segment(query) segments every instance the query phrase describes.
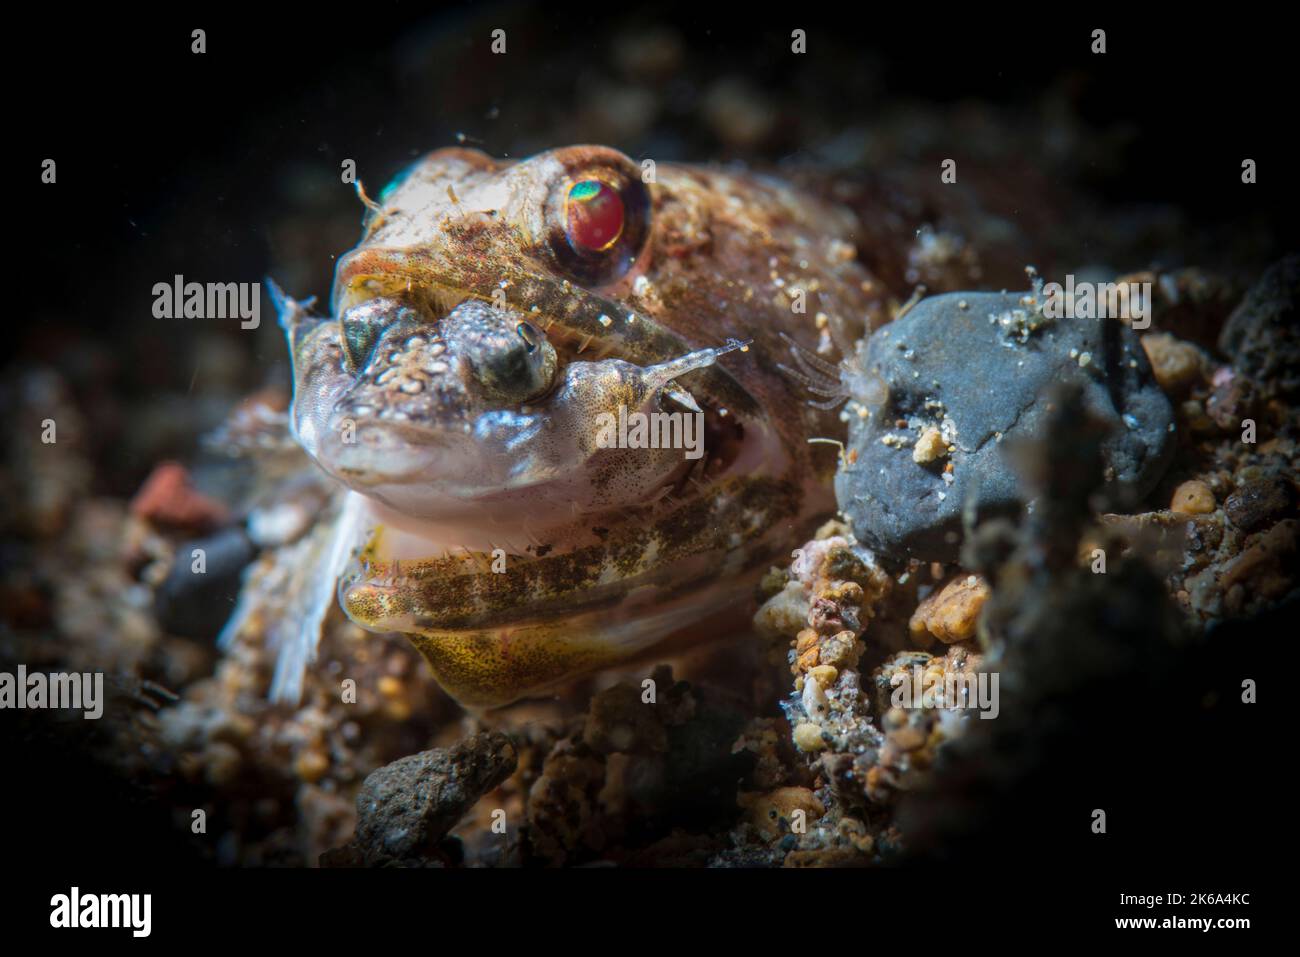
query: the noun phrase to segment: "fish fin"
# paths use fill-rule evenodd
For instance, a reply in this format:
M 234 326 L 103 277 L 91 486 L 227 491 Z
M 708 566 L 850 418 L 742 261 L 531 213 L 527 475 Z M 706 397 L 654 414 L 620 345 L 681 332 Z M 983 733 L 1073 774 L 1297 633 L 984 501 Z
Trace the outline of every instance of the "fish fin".
M 341 493 L 319 518 L 313 531 L 262 556 L 246 569 L 237 605 L 216 640 L 220 650 L 230 654 L 243 634 L 260 628 L 260 634 L 253 635 L 277 656 L 269 696 L 275 702 L 295 705 L 301 700 L 307 667 L 315 660 L 325 623 L 337 599 L 337 583 L 365 529 L 363 498 L 356 492 Z
M 301 700 L 306 670 L 316 658 L 325 622 L 337 602 L 338 582 L 365 530 L 365 499 L 358 492 L 345 492 L 338 514 L 321 541 L 311 543 L 317 546 L 299 569 L 300 587 L 291 605 L 292 612 L 277 621 L 270 637 L 278 652 L 269 698 L 278 703 L 296 704 Z

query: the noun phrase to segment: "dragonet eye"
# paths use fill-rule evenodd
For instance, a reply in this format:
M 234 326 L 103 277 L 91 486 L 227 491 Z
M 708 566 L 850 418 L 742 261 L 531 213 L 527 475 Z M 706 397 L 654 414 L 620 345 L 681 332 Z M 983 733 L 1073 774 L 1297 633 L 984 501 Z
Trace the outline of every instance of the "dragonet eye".
M 623 231 L 625 215 L 623 202 L 617 190 L 605 183 L 593 178 L 575 183 L 570 189 L 565 200 L 565 222 L 567 238 L 572 246 L 580 252 L 602 252 L 617 242 Z

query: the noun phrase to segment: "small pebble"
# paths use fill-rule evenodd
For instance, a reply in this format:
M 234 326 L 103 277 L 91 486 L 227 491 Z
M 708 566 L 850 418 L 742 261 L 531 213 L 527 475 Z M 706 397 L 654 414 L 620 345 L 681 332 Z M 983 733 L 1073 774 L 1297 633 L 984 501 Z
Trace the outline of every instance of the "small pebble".
M 928 427 L 919 438 L 913 450 L 912 461 L 918 464 L 927 464 L 943 457 L 947 454 L 947 447 L 939 430 L 933 427 Z
M 321 750 L 314 748 L 307 748 L 300 752 L 294 762 L 294 770 L 297 777 L 307 783 L 316 783 L 324 776 L 329 767 L 329 760 L 327 755 Z
M 1164 390 L 1172 395 L 1184 393 L 1202 376 L 1202 359 L 1200 351 L 1193 344 L 1180 340 L 1168 333 L 1150 333 L 1142 337 L 1142 346 L 1148 358 L 1157 381 Z
M 1247 532 L 1259 530 L 1291 510 L 1294 493 L 1289 483 L 1278 477 L 1269 477 L 1243 483 L 1225 501 L 1223 510 L 1233 525 Z
M 978 575 L 968 575 L 954 579 L 922 601 L 909 621 L 909 629 L 914 639 L 922 639 L 928 634 L 948 644 L 969 639 L 975 635 L 980 612 L 991 593 L 989 587 Z
M 1216 506 L 1215 497 L 1208 485 L 1198 480 L 1191 480 L 1181 483 L 1175 491 L 1171 501 L 1170 510 L 1176 513 L 1193 515 L 1213 512 Z
M 803 752 L 813 752 L 823 750 L 825 746 L 820 727 L 812 722 L 803 722 L 796 726 L 793 733 L 794 744 Z

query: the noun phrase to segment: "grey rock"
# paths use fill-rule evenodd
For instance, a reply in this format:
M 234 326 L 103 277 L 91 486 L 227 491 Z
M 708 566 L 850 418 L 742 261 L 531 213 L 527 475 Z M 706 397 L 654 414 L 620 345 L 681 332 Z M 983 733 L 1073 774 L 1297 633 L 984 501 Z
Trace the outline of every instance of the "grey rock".
M 849 437 L 846 463 L 836 478 L 837 497 L 859 540 L 885 558 L 954 561 L 959 553 L 964 508 L 968 503 L 977 519 L 1014 513 L 1021 507 L 1023 490 L 1006 452 L 1022 440 L 1033 438 L 1047 418 L 1050 402 L 1045 393 L 1054 383 L 1077 382 L 1082 388 L 1086 411 L 1110 427 L 1102 449 L 1109 492 L 1136 500 L 1150 491 L 1165 469 L 1174 450 L 1172 406 L 1155 381 L 1138 336 L 1116 319 L 1048 319 L 1024 300 L 1030 294 L 954 293 L 928 298 L 860 344 L 856 359 L 863 393 L 848 405 Z M 924 465 L 913 461 L 913 446 L 927 426 L 940 427 L 955 450 Z M 866 418 L 857 414 L 858 404 L 871 412 Z M 951 461 L 951 474 L 945 479 L 944 468 Z
M 353 847 L 355 862 L 371 865 L 427 866 L 438 863 L 437 845 L 480 798 L 507 778 L 517 768 L 517 753 L 507 737 L 499 732 L 478 732 L 449 749 L 436 749 L 404 757 L 369 774 L 356 797 L 358 821 Z
M 1278 397 L 1291 402 L 1300 392 L 1300 322 L 1296 321 L 1300 300 L 1300 255 L 1289 255 L 1268 269 L 1228 319 L 1219 338 L 1219 348 L 1230 357 L 1238 373 L 1255 384 L 1265 399 Z
M 1292 484 L 1280 474 L 1273 474 L 1262 478 L 1242 483 L 1223 503 L 1224 513 L 1235 526 L 1248 533 L 1257 531 L 1288 515 L 1292 511 L 1295 494 Z
M 155 612 L 163 628 L 172 634 L 204 641 L 215 640 L 237 599 L 244 569 L 256 558 L 257 550 L 242 527 L 228 527 L 202 539 L 184 542 L 177 548 L 175 560 L 167 576 L 155 594 Z M 195 549 L 202 549 L 204 554 L 203 572 L 195 572 Z

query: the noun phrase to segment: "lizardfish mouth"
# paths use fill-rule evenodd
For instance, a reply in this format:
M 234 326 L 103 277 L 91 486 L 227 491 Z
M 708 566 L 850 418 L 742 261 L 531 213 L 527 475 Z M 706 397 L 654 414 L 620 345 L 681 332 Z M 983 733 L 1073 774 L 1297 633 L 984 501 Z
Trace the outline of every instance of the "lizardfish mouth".
M 549 280 L 533 280 L 528 287 L 535 292 L 537 302 L 517 293 L 511 300 L 500 287 L 469 291 L 437 282 L 394 281 L 394 276 L 372 283 L 374 289 L 395 290 L 387 295 L 361 296 L 355 293 L 341 299 L 340 332 L 348 366 L 355 372 L 363 369 L 378 338 L 395 325 L 417 326 L 436 334 L 450 317 L 468 305 L 479 302 L 536 328 L 561 355 L 589 360 L 613 357 L 635 362 L 660 361 L 690 350 L 684 343 L 625 306 Z M 550 304 L 564 300 L 571 305 L 557 311 Z M 401 302 L 401 308 L 385 308 L 386 303 Z M 580 313 L 594 314 L 592 321 Z
M 339 323 L 323 323 L 295 351 L 295 424 L 301 444 L 328 472 L 358 491 L 386 500 L 398 493 L 410 509 L 424 502 L 428 510 L 549 482 L 568 464 L 580 463 L 584 456 L 573 447 L 581 428 L 555 426 L 554 405 L 566 369 L 586 366 L 562 360 L 544 332 L 517 313 L 469 296 L 440 316 L 406 298 L 371 299 L 350 308 Z M 417 493 L 426 490 L 427 504 Z
M 601 337 L 574 334 L 583 324 L 569 315 L 562 322 L 555 309 L 523 309 L 460 292 L 457 302 L 446 287 L 427 284 L 352 302 L 339 317 L 292 333 L 295 374 L 294 423 L 302 445 L 324 469 L 355 490 L 413 516 L 442 519 L 457 509 L 529 497 L 545 512 L 606 508 L 616 502 L 646 500 L 701 473 L 706 427 L 726 453 L 719 469 L 732 460 L 754 400 L 715 364 L 718 357 L 746 347 L 738 340 L 694 350 L 684 346 L 666 362 L 647 361 L 642 349 L 649 337 L 679 342 L 648 319 L 641 323 L 649 332 L 628 334 L 602 312 Z M 664 416 L 672 442 L 611 444 L 608 421 L 621 413 Z M 573 313 L 597 307 L 626 314 L 624 307 L 579 289 L 566 298 L 547 302 Z M 551 295 L 555 284 L 542 284 L 538 295 Z
M 413 248 L 367 245 L 352 251 L 339 260 L 332 296 L 334 314 L 342 318 L 345 345 L 355 327 L 352 321 L 375 298 L 407 301 L 426 324 L 439 325 L 469 300 L 482 302 L 519 317 L 542 332 L 563 363 L 570 360 L 595 361 L 612 357 L 642 366 L 665 362 L 716 342 L 688 342 L 667 326 L 635 307 L 613 288 L 590 288 L 556 273 L 548 264 L 517 256 L 502 256 L 489 247 L 476 247 L 468 253 L 422 246 Z M 752 397 L 721 365 L 698 371 L 693 381 L 736 415 L 753 417 L 761 415 Z M 631 272 L 618 281 L 629 291 L 635 284 Z
M 339 259 L 332 296 L 333 312 L 345 320 L 354 309 L 377 297 L 404 298 L 423 314 L 425 322 L 436 323 L 469 299 L 476 299 L 517 314 L 542 329 L 555 349 L 588 359 L 612 357 L 643 365 L 667 361 L 696 347 L 665 326 L 605 290 L 593 290 L 554 273 L 544 264 L 492 256 L 486 249 L 477 255 L 456 255 L 437 249 L 363 246 Z M 723 369 L 715 368 L 702 373 L 722 399 L 738 410 L 747 405 L 744 391 Z M 620 281 L 631 288 L 630 274 Z

